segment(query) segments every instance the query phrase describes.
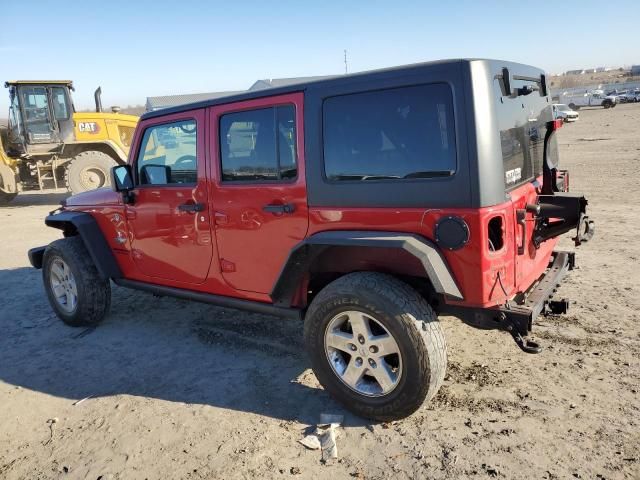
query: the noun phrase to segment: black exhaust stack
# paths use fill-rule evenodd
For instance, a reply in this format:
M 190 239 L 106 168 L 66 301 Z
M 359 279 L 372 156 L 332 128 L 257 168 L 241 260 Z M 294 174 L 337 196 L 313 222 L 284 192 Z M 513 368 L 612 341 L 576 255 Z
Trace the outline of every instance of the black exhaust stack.
M 101 96 L 101 88 L 100 86 L 95 90 L 94 95 L 94 96 L 96 111 L 98 113 L 103 111 L 102 107 Z

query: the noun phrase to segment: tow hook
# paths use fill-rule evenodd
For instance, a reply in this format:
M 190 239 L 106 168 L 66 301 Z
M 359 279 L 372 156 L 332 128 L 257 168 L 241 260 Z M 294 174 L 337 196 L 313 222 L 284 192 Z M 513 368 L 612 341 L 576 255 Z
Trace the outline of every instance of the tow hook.
M 520 333 L 514 332 L 512 330 L 511 334 L 514 340 L 521 350 L 527 353 L 534 354 L 538 354 L 542 352 L 542 347 L 537 343 L 521 336 Z
M 517 325 L 502 312 L 499 318 L 501 321 L 506 322 L 506 331 L 511 335 L 515 342 L 521 350 L 527 353 L 534 354 L 541 353 L 542 347 L 538 343 L 531 340 L 527 338 L 522 336 L 520 332 L 522 330 L 517 328 Z

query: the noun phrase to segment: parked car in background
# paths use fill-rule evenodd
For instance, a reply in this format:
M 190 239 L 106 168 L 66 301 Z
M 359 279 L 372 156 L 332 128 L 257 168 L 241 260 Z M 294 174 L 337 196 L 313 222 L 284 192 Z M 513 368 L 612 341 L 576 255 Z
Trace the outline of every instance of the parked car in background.
M 560 119 L 566 122 L 570 122 L 578 120 L 579 116 L 579 113 L 571 109 L 568 105 L 564 104 L 555 104 L 552 106 L 555 119 Z
M 614 108 L 618 102 L 618 97 L 613 95 L 606 95 L 600 88 L 595 90 L 586 91 L 583 93 L 573 93 L 565 92 L 559 95 L 559 100 L 564 104 L 568 105 L 571 109 L 576 110 L 582 107 L 593 106 L 601 106 L 605 108 Z
M 634 103 L 636 100 L 636 95 L 632 92 L 626 91 L 616 95 L 617 98 L 619 103 Z

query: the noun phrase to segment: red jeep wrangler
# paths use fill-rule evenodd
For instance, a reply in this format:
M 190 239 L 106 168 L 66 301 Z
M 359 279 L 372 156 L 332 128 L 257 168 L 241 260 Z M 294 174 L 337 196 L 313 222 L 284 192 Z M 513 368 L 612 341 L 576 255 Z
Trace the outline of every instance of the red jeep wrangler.
M 485 60 L 454 60 L 413 65 L 240 94 L 144 114 L 137 128 L 127 165 L 112 169 L 112 190 L 101 189 L 73 196 L 45 219 L 46 225 L 62 230 L 64 238 L 28 252 L 33 267 L 43 269 L 43 279 L 52 308 L 69 326 L 94 325 L 104 318 L 110 305 L 110 282 L 135 289 L 268 314 L 304 318 L 304 337 L 315 374 L 324 387 L 351 410 L 363 416 L 385 420 L 406 417 L 437 392 L 445 375 L 447 350 L 438 315 L 454 315 L 475 328 L 506 330 L 524 352 L 537 353 L 541 347 L 526 338 L 536 317 L 545 311 L 566 312 L 567 302 L 550 300 L 562 278 L 574 265 L 574 254 L 554 250 L 559 235 L 574 229 L 576 246 L 593 235 L 593 224 L 585 214 L 585 197 L 568 194 L 568 172 L 559 170 L 555 132 L 562 122 L 554 121 L 546 77 L 538 68 L 508 62 Z

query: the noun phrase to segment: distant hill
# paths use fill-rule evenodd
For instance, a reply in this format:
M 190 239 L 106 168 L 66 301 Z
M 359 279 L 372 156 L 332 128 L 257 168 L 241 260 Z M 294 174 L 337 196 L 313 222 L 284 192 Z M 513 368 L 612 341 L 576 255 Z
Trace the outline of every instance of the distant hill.
M 640 81 L 640 76 L 631 76 L 630 70 L 617 69 L 605 72 L 578 74 L 567 74 L 550 76 L 550 84 L 551 88 L 555 89 L 572 88 L 585 86 L 586 87 L 602 84 L 602 85 Z

